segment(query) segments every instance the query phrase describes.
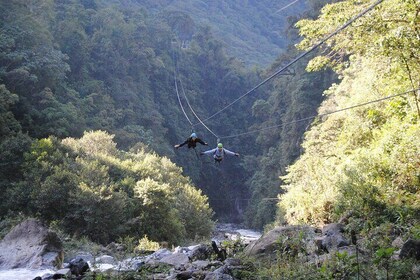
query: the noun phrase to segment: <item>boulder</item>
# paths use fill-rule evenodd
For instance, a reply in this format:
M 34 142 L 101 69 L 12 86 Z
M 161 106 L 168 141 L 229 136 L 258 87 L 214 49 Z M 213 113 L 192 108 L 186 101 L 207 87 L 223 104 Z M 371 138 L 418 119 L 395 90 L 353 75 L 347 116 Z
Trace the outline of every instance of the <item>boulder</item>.
M 418 277 L 415 279 L 420 279 L 420 264 L 414 264 L 412 268 L 412 271 L 415 277 Z
M 205 269 L 210 266 L 210 262 L 207 260 L 200 260 L 192 262 L 192 267 L 196 268 L 197 269 Z
M 72 275 L 80 276 L 85 274 L 88 270 L 89 272 L 89 265 L 84 259 L 80 258 L 77 258 L 70 261 L 66 268 L 69 268 L 71 272 Z
M 240 259 L 234 258 L 227 258 L 224 262 L 225 265 L 229 267 L 230 266 L 238 266 L 242 265 L 242 263 Z
M 201 260 L 205 260 L 210 258 L 212 254 L 213 250 L 210 246 L 204 244 L 200 244 L 193 249 L 189 253 L 188 255 L 191 261 Z
M 344 226 L 340 223 L 331 223 L 333 224 L 328 224 L 323 227 L 322 230 L 322 234 L 328 236 L 339 234 L 343 232 L 344 230 Z
M 175 277 L 175 279 L 180 280 L 188 280 L 192 278 L 193 272 L 191 271 L 185 271 L 178 273 Z
M 102 255 L 102 256 L 95 258 L 95 262 L 98 264 L 110 264 L 114 265 L 116 263 L 114 258 L 112 256 L 106 255 Z
M 401 259 L 406 258 L 415 258 L 416 260 L 420 260 L 420 241 L 418 240 L 408 239 L 404 244 L 401 249 L 400 253 L 400 257 Z
M 129 258 L 124 260 L 119 263 L 119 268 L 125 271 L 134 271 L 138 270 L 143 266 L 145 265 L 145 257 L 135 257 L 133 258 Z
M 331 252 L 336 250 L 341 247 L 349 246 L 350 244 L 348 240 L 346 240 L 342 233 L 344 229 L 343 225 L 339 223 L 332 223 L 334 224 L 329 224 L 324 226 L 322 230 L 324 237 L 322 241 L 322 246 L 326 251 Z
M 175 266 L 176 267 L 182 266 L 188 263 L 189 261 L 189 259 L 187 255 L 182 253 L 174 253 L 174 254 L 166 256 L 161 259 L 160 260 L 161 263 L 164 263 Z
M 34 219 L 28 219 L 15 227 L 8 233 L 0 243 L 0 269 L 27 268 L 33 269 L 46 268 L 60 268 L 62 264 L 64 255 L 61 241 L 56 233 L 52 232 L 39 221 Z
M 231 275 L 227 274 L 225 274 L 214 272 L 209 272 L 204 279 L 205 280 L 234 280 L 234 279 Z
M 61 278 L 70 279 L 71 277 L 71 270 L 68 268 L 64 268 L 66 269 L 61 269 L 55 272 L 54 277 L 53 275 L 53 279 L 57 279 Z
M 401 237 L 397 237 L 392 243 L 392 245 L 391 243 L 392 247 L 394 247 L 400 249 L 403 247 L 404 243 L 403 239 Z
M 261 257 L 276 258 L 277 251 L 281 245 L 278 241 L 287 236 L 292 236 L 302 232 L 304 233 L 304 239 L 310 240 L 314 238 L 315 234 L 314 229 L 308 226 L 284 226 L 280 227 L 277 227 L 263 235 L 261 238 L 251 243 L 245 248 L 244 252 L 245 256 L 252 257 Z
M 159 249 L 159 250 L 150 255 L 146 258 L 146 262 L 150 261 L 151 260 L 158 260 L 162 259 L 162 258 L 172 254 L 172 252 L 170 250 L 166 249 Z

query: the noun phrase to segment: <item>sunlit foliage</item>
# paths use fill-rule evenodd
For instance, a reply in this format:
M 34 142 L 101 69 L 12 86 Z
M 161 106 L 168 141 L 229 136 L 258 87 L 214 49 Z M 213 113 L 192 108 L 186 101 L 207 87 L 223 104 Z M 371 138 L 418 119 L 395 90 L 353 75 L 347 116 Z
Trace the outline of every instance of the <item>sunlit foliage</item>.
M 140 240 L 145 234 L 153 241 L 166 241 L 172 244 L 208 236 L 213 226 L 212 213 L 205 196 L 191 184 L 190 180 L 181 175 L 181 169 L 165 158 L 140 150 L 134 153 L 123 152 L 115 148 L 116 143 L 111 140 L 114 136 L 102 131 L 86 132 L 81 139 L 68 138 L 61 141 L 53 137 L 35 141 L 26 157 L 25 168 L 25 181 L 14 189 L 15 196 L 20 192 L 21 205 L 29 206 L 20 210 L 48 221 L 57 221 L 70 233 L 80 236 L 87 236 L 104 244 L 122 236 L 137 236 Z M 12 197 L 15 202 L 19 201 L 18 197 Z
M 420 154 L 419 103 L 417 91 L 407 92 L 418 87 L 420 68 L 418 53 L 420 48 L 418 39 L 419 7 L 418 1 L 402 1 L 394 0 L 380 5 L 328 43 L 332 54 L 346 54 L 341 60 L 335 55 L 325 61 L 342 75 L 340 83 L 332 86 L 326 93 L 328 97 L 319 110 L 321 114 L 326 113 L 400 93 L 409 92 L 401 96 L 334 114 L 318 119 L 306 135 L 304 145 L 305 152 L 296 163 L 289 168 L 289 173 L 284 178 L 288 192 L 280 197 L 280 220 L 285 220 L 291 223 L 307 223 L 320 224 L 332 221 L 345 212 L 350 210 L 354 211 L 355 216 L 369 221 L 370 225 L 390 221 L 397 223 L 418 222 L 420 208 L 418 203 L 420 183 L 419 178 Z M 306 47 L 367 6 L 369 1 L 344 1 L 335 4 L 327 5 L 319 19 L 315 21 L 302 21 L 298 24 L 306 38 L 300 45 Z M 323 66 L 316 59 L 312 65 Z

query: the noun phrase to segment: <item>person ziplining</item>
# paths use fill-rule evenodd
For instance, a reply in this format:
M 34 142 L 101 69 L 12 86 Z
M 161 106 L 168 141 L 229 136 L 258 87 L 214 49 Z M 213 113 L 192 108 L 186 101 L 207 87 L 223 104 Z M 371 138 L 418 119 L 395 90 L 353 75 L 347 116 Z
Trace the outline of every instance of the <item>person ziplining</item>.
M 198 138 L 196 133 L 192 133 L 190 137 L 187 138 L 184 142 L 180 144 L 174 145 L 174 148 L 178 149 L 179 148 L 187 144 L 187 147 L 190 148 L 196 148 L 197 143 L 199 143 L 203 145 L 208 145 L 208 143 L 203 141 L 202 139 Z
M 217 147 L 208 151 L 200 152 L 200 155 L 213 155 L 213 157 L 216 163 L 220 163 L 224 158 L 225 155 L 235 156 L 239 157 L 239 153 L 233 152 L 224 148 L 222 143 L 218 143 Z

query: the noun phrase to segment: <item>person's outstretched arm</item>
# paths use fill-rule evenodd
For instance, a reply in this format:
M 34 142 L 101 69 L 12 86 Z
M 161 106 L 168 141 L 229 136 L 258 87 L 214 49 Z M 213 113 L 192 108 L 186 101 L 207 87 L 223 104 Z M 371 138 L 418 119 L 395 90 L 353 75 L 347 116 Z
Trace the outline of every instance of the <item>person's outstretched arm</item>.
M 207 154 L 206 155 L 215 153 L 217 149 L 218 148 L 213 148 L 215 149 L 207 150 L 209 151 L 200 152 L 200 156 L 201 155 Z
M 235 156 L 239 156 L 239 154 L 228 150 L 226 149 L 224 149 L 224 152 L 228 155 Z
M 186 138 L 188 139 L 184 141 L 186 142 L 173 146 L 178 149 L 178 148 L 183 146 L 188 143 L 188 142 L 190 138 Z
M 177 148 L 181 147 L 188 143 L 189 139 L 186 140 L 186 141 L 180 144 L 175 145 L 174 147 Z
M 198 142 L 203 145 L 207 145 L 209 144 L 205 142 L 199 138 L 197 138 L 197 142 Z

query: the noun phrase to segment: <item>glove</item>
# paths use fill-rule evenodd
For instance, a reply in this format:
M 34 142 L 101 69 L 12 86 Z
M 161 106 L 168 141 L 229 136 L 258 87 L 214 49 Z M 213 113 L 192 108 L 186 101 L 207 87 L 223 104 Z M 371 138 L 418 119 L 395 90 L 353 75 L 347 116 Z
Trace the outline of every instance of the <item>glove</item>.
M 208 146 L 208 143 L 203 144 Z
M 202 152 L 200 152 L 200 155 L 204 155 L 204 153 Z
M 179 144 L 178 144 L 173 147 L 177 149 L 181 146 Z
M 239 157 L 239 153 L 235 153 L 235 156 Z

